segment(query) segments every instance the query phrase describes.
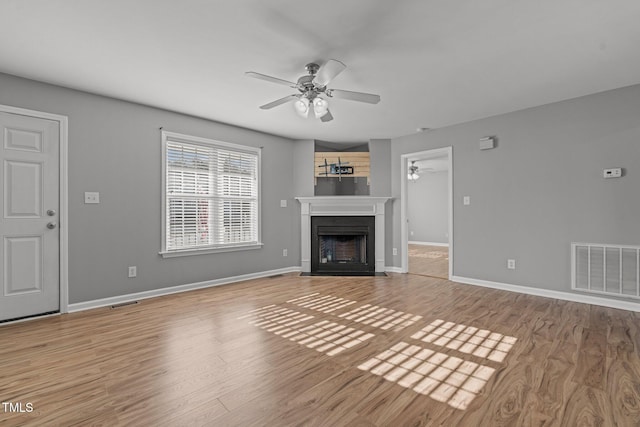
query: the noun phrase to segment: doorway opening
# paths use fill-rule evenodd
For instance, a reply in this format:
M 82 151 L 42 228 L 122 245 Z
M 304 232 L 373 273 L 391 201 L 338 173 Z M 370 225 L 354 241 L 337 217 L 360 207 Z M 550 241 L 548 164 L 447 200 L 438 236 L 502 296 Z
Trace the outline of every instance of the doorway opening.
M 408 273 L 444 279 L 448 279 L 449 251 L 449 246 L 433 245 L 429 245 L 422 242 L 417 242 L 409 241 L 408 248 Z
M 453 225 L 452 146 L 402 155 L 401 215 L 402 233 L 402 272 L 446 279 L 450 279 L 453 274 Z

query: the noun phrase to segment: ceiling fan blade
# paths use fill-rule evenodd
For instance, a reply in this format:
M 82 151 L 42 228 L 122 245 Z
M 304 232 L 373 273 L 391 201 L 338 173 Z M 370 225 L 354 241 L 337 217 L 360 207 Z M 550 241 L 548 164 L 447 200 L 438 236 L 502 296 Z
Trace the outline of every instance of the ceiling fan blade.
M 373 104 L 377 104 L 380 100 L 380 96 L 373 94 L 358 92 L 343 90 L 336 89 L 327 90 L 327 94 L 332 97 L 362 102 Z
M 327 110 L 327 113 L 321 117 L 321 121 L 324 122 L 328 122 L 332 120 L 333 120 L 333 116 L 331 114 L 329 110 Z
M 284 97 L 259 107 L 261 109 L 270 109 L 285 103 L 298 99 L 298 95 L 291 95 Z
M 296 83 L 273 77 L 264 74 L 248 71 L 250 72 L 245 72 L 245 75 L 270 82 L 287 86 L 294 88 L 296 87 Z
M 321 66 L 316 75 L 313 81 L 316 87 L 324 87 L 347 67 L 345 64 L 339 61 L 333 59 L 329 59 L 325 64 Z

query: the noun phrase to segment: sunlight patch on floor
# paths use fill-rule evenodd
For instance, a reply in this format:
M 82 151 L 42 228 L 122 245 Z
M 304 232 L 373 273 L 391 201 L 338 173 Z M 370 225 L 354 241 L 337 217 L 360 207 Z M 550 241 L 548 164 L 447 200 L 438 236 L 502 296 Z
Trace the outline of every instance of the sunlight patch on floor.
M 435 400 L 446 403 L 454 408 L 462 410 L 466 409 L 494 373 L 496 369 L 451 356 L 404 342 L 400 342 L 357 367 L 362 370 L 382 377 L 401 386 L 412 390 L 420 394 L 426 395 Z
M 314 318 L 314 316 L 298 312 L 294 310 L 276 305 L 270 305 L 252 311 L 239 318 L 249 319 L 249 323 L 294 342 L 323 353 L 332 356 L 361 343 L 376 335 L 325 320 L 306 326 L 301 323 Z
M 319 311 L 325 313 L 330 313 L 355 303 L 356 301 L 346 299 L 330 295 L 321 295 L 317 293 L 306 295 L 306 296 L 295 298 L 285 302 L 293 304 L 309 309 Z
M 251 312 L 250 314 L 240 317 L 240 319 L 249 317 L 253 318 L 248 322 L 265 330 L 279 334 L 286 328 L 314 318 L 314 316 L 302 313 L 283 307 L 279 307 L 275 305 L 271 305 Z
M 498 362 L 502 362 L 518 339 L 487 330 L 446 321 L 438 319 L 414 334 L 410 337 L 418 340 L 458 351 L 462 353 L 468 354 Z
M 421 316 L 368 304 L 362 306 L 338 316 L 343 318 L 368 325 L 385 330 L 389 330 L 398 331 L 413 324 L 423 317 Z
M 332 356 L 372 338 L 374 334 L 369 333 L 325 320 L 300 329 L 298 334 L 292 335 L 287 335 L 289 339 L 326 354 Z

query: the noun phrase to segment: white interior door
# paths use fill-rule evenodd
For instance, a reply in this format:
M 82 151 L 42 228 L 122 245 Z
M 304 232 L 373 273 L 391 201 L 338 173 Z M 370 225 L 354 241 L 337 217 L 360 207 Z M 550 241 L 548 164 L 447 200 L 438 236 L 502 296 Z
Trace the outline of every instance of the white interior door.
M 59 212 L 59 123 L 55 121 L 8 113 L 0 112 L 0 134 L 2 138 L 0 149 L 0 174 L 2 181 L 0 188 L 0 198 L 2 205 L 0 224 L 1 243 L 0 248 L 0 271 L 2 287 L 0 294 L 0 321 L 60 310 L 60 285 L 59 281 L 60 237 L 58 220 Z

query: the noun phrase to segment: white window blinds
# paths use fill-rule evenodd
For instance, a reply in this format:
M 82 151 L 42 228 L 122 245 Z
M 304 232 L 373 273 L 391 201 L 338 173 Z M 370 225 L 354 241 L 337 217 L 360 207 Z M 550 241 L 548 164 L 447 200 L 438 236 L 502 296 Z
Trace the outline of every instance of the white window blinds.
M 201 139 L 191 141 L 184 137 L 172 137 L 170 134 L 164 138 L 165 178 L 165 251 L 233 246 L 259 243 L 259 193 L 258 189 L 259 153 L 257 149 Z

